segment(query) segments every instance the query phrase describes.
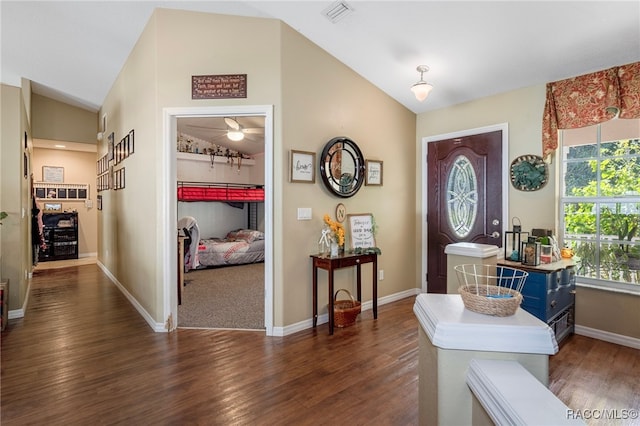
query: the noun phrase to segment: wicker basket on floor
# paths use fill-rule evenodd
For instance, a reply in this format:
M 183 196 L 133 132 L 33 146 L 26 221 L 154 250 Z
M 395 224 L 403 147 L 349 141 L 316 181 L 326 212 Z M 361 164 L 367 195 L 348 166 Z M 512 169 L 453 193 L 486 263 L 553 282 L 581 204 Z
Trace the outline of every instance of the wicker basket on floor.
M 349 291 L 345 289 L 340 289 L 335 292 L 334 301 L 334 325 L 341 328 L 350 326 L 355 324 L 357 316 L 361 313 L 361 301 L 356 301 Z M 337 300 L 338 292 L 346 292 L 350 299 L 341 300 Z
M 523 298 L 521 292 L 528 273 L 518 269 L 501 266 L 468 264 L 454 266 L 461 285 L 458 290 L 462 298 L 465 308 L 478 313 L 502 317 L 514 315 L 521 303 Z

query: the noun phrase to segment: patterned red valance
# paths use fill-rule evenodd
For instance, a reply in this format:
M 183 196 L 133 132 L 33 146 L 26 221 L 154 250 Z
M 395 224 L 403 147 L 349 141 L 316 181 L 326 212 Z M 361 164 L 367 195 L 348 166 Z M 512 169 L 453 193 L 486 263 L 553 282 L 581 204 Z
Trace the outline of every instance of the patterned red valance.
M 589 126 L 607 121 L 615 117 L 617 110 L 620 118 L 640 118 L 640 62 L 612 68 L 594 73 L 547 84 L 546 104 L 543 116 L 543 130 L 542 134 L 543 158 L 547 157 L 557 149 L 558 144 L 557 133 L 558 129 L 569 129 Z

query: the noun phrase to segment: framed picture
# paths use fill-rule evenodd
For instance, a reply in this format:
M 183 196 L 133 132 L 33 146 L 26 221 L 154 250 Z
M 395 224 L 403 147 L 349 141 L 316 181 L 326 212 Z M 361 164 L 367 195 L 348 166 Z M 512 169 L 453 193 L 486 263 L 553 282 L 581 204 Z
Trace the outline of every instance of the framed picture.
M 115 145 L 114 147 L 115 141 L 115 136 L 114 132 L 111 132 L 108 137 L 108 154 L 107 152 L 108 158 L 107 156 L 108 161 L 110 161 L 114 159 L 114 153 Z
M 374 223 L 373 215 L 369 213 L 365 214 L 353 214 L 347 215 L 349 227 L 349 244 L 351 249 L 376 247 Z
M 383 183 L 383 162 L 374 160 L 366 160 L 365 162 L 366 168 L 365 185 L 372 186 L 381 186 Z
M 134 135 L 134 129 L 132 129 L 129 133 L 129 148 L 128 150 L 129 154 L 133 154 L 135 152 Z
M 44 166 L 42 168 L 43 178 L 43 182 L 62 183 L 64 182 L 64 167 Z
M 316 154 L 312 152 L 290 150 L 290 182 L 315 183 L 315 158 Z
M 44 210 L 47 211 L 51 212 L 54 211 L 58 211 L 58 212 L 62 211 L 62 204 L 60 203 L 45 203 L 44 206 Z
M 120 169 L 119 169 L 114 172 L 114 182 L 113 189 L 116 190 L 124 189 L 125 187 L 125 169 L 124 167 Z

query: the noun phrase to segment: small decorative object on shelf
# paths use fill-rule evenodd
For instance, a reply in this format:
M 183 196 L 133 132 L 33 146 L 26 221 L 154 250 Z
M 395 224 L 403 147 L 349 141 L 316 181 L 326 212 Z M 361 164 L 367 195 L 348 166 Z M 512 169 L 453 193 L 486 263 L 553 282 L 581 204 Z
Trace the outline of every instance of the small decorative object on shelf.
M 331 247 L 331 230 L 328 226 L 324 226 L 321 236 L 318 242 L 318 253 L 322 256 L 329 254 Z
M 561 257 L 564 259 L 571 259 L 574 255 L 574 250 L 569 247 L 563 247 L 561 250 Z
M 515 231 L 515 225 L 514 227 L 514 231 L 505 231 L 504 254 L 504 259 L 518 262 L 521 261 L 521 251 L 520 253 L 521 242 L 524 235 L 524 239 L 528 239 L 528 232 Z
M 523 242 L 522 245 L 521 264 L 529 266 L 538 266 L 540 263 L 540 250 L 541 244 L 535 241 L 535 237 L 529 237 L 529 240 L 527 242 Z
M 553 259 L 553 247 L 550 245 L 542 244 L 540 247 L 541 250 L 540 255 L 540 263 L 543 264 L 548 264 L 552 263 Z

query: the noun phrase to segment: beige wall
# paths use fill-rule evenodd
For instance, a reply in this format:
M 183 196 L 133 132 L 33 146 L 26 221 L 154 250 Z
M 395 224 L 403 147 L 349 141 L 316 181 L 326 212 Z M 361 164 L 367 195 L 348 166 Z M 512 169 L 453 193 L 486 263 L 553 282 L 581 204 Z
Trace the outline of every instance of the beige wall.
M 62 204 L 63 211 L 78 211 L 79 232 L 78 251 L 80 257 L 96 256 L 97 250 L 97 235 L 96 178 L 96 152 L 67 151 L 56 149 L 34 148 L 32 166 L 34 181 L 42 181 L 42 166 L 56 166 L 64 168 L 64 183 L 83 184 L 89 184 L 89 195 L 92 206 L 88 207 L 84 201 L 71 201 L 53 200 Z M 45 201 L 39 200 L 40 207 L 44 208 Z
M 324 213 L 334 214 L 336 204 L 342 200 L 350 213 L 374 212 L 380 228 L 378 242 L 383 251 L 379 266 L 385 269 L 385 281 L 380 283 L 380 297 L 416 287 L 415 266 L 407 239 L 415 233 L 415 219 L 412 211 L 415 180 L 414 171 L 404 167 L 414 156 L 415 115 L 403 107 L 287 26 L 274 20 L 203 14 L 161 9 L 156 11 L 106 99 L 100 114 L 108 114 L 108 132 L 114 131 L 117 139 L 135 127 L 136 154 L 126 160 L 127 188 L 121 192 L 107 191 L 104 210 L 99 214 L 99 259 L 159 324 L 165 321 L 160 317 L 164 301 L 162 293 L 163 263 L 170 261 L 162 258 L 162 238 L 159 225 L 162 206 L 158 205 L 165 177 L 160 166 L 164 147 L 157 147 L 163 138 L 162 113 L 164 107 L 274 105 L 273 194 L 274 218 L 274 326 L 285 326 L 311 318 L 311 265 L 309 255 L 316 251 Z M 319 153 L 327 140 L 340 135 L 349 136 L 357 142 L 367 158 L 384 160 L 384 187 L 363 187 L 355 197 L 345 200 L 329 195 L 323 188 L 319 178 L 314 185 L 287 183 L 289 149 L 307 150 Z M 248 78 L 247 99 L 191 100 L 191 75 L 247 73 Z M 354 271 L 343 270 L 337 273 L 337 286 L 353 287 Z M 312 207 L 313 221 L 296 221 L 297 207 Z M 327 304 L 326 284 L 322 284 L 320 306 Z M 363 277 L 367 284 L 371 278 L 370 268 L 365 267 Z M 125 206 L 137 206 L 136 214 L 126 214 Z M 370 286 L 365 285 L 365 299 L 370 298 Z M 107 152 L 104 140 L 99 147 L 99 153 Z M 216 40 L 233 40 L 233 43 L 221 43 Z
M 541 131 L 542 113 L 545 101 L 545 85 L 538 85 L 418 115 L 416 133 L 419 141 L 416 151 L 416 169 L 421 170 L 421 138 L 471 129 L 501 123 L 509 123 L 509 142 L 508 163 L 521 154 L 541 154 Z M 640 296 L 579 288 L 576 295 L 577 325 L 589 327 L 608 332 L 636 338 L 640 338 L 640 321 L 638 321 L 638 306 Z M 550 176 L 548 184 L 539 191 L 529 192 L 521 192 L 508 185 L 509 207 L 508 218 L 518 217 L 521 221 L 523 229 L 542 228 L 556 229 L 556 221 L 558 208 L 556 190 L 557 161 L 555 157 L 550 167 Z M 420 192 L 421 176 L 419 172 L 416 177 L 416 210 L 421 211 L 422 199 Z M 421 254 L 421 222 L 418 220 L 418 230 L 415 242 L 417 257 Z M 505 225 L 510 229 L 511 223 Z
M 22 316 L 28 286 L 27 275 L 32 271 L 30 246 L 25 243 L 30 241 L 30 183 L 28 178 L 31 165 L 31 141 L 24 97 L 30 95 L 29 83 L 23 88 L 1 85 L 0 90 L 0 211 L 6 211 L 9 215 L 0 227 L 0 278 L 4 280 L 8 279 L 10 283 L 9 300 L 9 311 L 18 311 L 18 316 Z M 24 155 L 27 155 L 27 173 L 25 178 L 24 167 Z M 27 146 L 25 150 L 25 135 L 27 139 Z
M 126 188 L 118 191 L 110 190 L 101 192 L 104 207 L 98 214 L 98 260 L 147 312 L 157 322 L 165 322 L 160 318 L 162 292 L 160 271 L 167 260 L 158 257 L 159 247 L 158 235 L 160 231 L 158 217 L 162 208 L 158 204 L 158 193 L 163 177 L 158 174 L 162 155 L 160 113 L 157 99 L 163 89 L 157 83 L 157 52 L 156 15 L 153 15 L 104 101 L 99 117 L 107 115 L 107 126 L 104 139 L 98 143 L 98 158 L 108 153 L 107 135 L 113 132 L 116 143 L 133 129 L 135 141 L 135 152 L 113 169 L 125 168 Z
M 281 235 L 283 245 L 282 250 L 283 316 L 281 324 L 288 325 L 311 317 L 312 285 L 310 253 L 316 253 L 324 213 L 334 218 L 336 205 L 341 202 L 347 207 L 347 213 L 373 213 L 379 228 L 376 240 L 382 251 L 377 267 L 384 270 L 384 280 L 379 282 L 379 298 L 419 287 L 414 273 L 416 266 L 410 241 L 416 232 L 414 210 L 415 170 L 406 164 L 412 164 L 415 153 L 415 115 L 338 61 L 287 26 L 283 26 L 282 44 L 283 118 L 282 150 L 276 155 L 275 168 L 277 180 L 281 184 L 283 193 Z M 324 145 L 335 136 L 347 136 L 356 142 L 366 159 L 383 160 L 383 186 L 363 186 L 355 196 L 345 199 L 338 198 L 325 189 L 319 175 L 314 184 L 290 183 L 287 176 L 288 156 L 291 149 L 315 152 L 318 161 Z M 355 268 L 336 271 L 335 289 L 345 288 L 355 293 Z M 328 301 L 326 272 L 319 270 L 319 313 L 326 313 L 325 305 Z M 364 265 L 363 270 L 363 301 L 371 300 L 371 266 Z M 312 207 L 313 214 L 312 221 L 297 221 L 296 216 L 298 207 Z
M 95 144 L 98 130 L 98 121 L 96 113 L 91 111 L 69 105 L 38 94 L 33 94 L 31 100 L 32 112 L 32 126 L 33 138 L 38 139 L 46 139 L 58 141 L 63 141 Z
M 578 287 L 576 297 L 576 324 L 595 330 L 606 331 L 624 336 L 640 339 L 640 296 L 614 292 L 584 287 Z

